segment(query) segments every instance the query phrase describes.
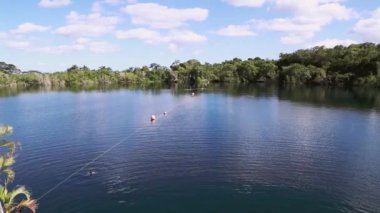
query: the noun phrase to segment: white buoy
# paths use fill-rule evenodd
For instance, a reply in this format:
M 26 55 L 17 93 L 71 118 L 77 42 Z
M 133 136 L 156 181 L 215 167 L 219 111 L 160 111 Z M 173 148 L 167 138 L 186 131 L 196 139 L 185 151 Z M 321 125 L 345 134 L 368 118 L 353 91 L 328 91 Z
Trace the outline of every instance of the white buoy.
M 151 116 L 150 120 L 153 121 L 155 121 L 156 120 L 156 116 L 155 115 L 151 115 Z
M 193 98 L 195 95 L 195 93 L 193 91 L 192 94 Z

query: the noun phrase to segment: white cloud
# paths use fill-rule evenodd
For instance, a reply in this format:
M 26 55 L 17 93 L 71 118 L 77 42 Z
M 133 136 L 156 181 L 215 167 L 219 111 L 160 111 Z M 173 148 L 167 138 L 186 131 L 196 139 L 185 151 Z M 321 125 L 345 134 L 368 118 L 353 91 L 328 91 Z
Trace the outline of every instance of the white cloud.
M 326 40 L 319 41 L 312 44 L 308 45 L 310 47 L 319 46 L 323 46 L 327 48 L 331 48 L 336 46 L 339 45 L 348 46 L 352 44 L 358 43 L 358 42 L 353 40 L 347 39 L 342 40 L 340 39 L 324 39 Z
M 0 32 L 0 39 L 4 39 L 8 37 L 8 34 L 3 32 Z
M 7 41 L 6 43 L 5 41 L 5 46 L 16 49 L 22 49 L 30 47 L 30 42 L 26 41 Z
M 62 45 L 52 46 L 40 47 L 31 49 L 29 50 L 33 52 L 48 53 L 55 53 L 55 54 L 59 53 L 72 52 L 78 51 L 82 51 L 86 48 L 85 47 L 84 45 L 76 44 L 72 44 L 68 45 Z
M 287 10 L 293 12 L 296 17 L 301 20 L 308 21 L 323 23 L 328 23 L 334 20 L 348 20 L 352 18 L 357 17 L 357 13 L 352 9 L 348 8 L 337 1 L 332 1 L 310 0 L 306 1 L 288 0 L 277 0 L 275 4 L 278 9 Z
M 66 17 L 67 25 L 59 28 L 55 30 L 55 33 L 62 34 L 62 35 L 79 37 L 88 36 L 94 37 L 103 35 L 109 33 L 113 33 L 117 24 L 120 22 L 119 18 L 115 16 L 103 16 L 99 13 L 92 13 L 88 15 L 81 15 L 76 12 L 70 12 Z
M 124 31 L 117 31 L 115 36 L 119 39 L 138 39 L 143 41 L 149 44 L 157 44 L 164 43 L 168 44 L 169 49 L 176 50 L 180 45 L 184 45 L 194 43 L 201 43 L 207 41 L 206 37 L 198 34 L 191 31 L 185 30 L 175 30 L 170 32 L 166 35 L 162 35 L 162 34 L 156 31 L 143 28 L 137 28 L 133 29 Z
M 323 4 L 326 3 L 339 3 L 347 1 L 345 0 L 318 0 L 318 2 Z
M 147 43 L 157 43 L 168 42 L 168 39 L 162 36 L 161 35 L 160 33 L 156 31 L 143 28 L 135 28 L 137 29 L 133 29 L 124 31 L 117 31 L 116 33 L 116 37 L 119 39 L 136 39 L 143 40 Z
M 68 44 L 59 45 L 45 46 L 36 45 L 29 39 L 13 38 L 5 40 L 0 40 L 0 44 L 5 46 L 9 48 L 18 49 L 29 52 L 48 53 L 48 54 L 52 53 L 56 54 L 61 53 L 73 52 L 84 51 L 88 51 L 96 53 L 105 53 L 114 52 L 120 49 L 118 45 L 104 41 L 100 41 L 92 40 L 88 38 L 79 38 Z
M 105 53 L 114 52 L 118 50 L 120 48 L 116 45 L 108 42 L 100 41 L 92 41 L 94 42 L 89 42 L 87 45 L 89 50 L 96 53 Z
M 380 7 L 374 11 L 372 12 L 371 17 L 367 18 L 360 19 L 355 25 L 353 29 L 353 31 L 361 36 L 362 36 L 365 41 L 380 43 Z
M 255 36 L 256 34 L 252 31 L 250 26 L 248 25 L 229 25 L 225 27 L 221 29 L 220 29 L 216 32 L 217 34 L 222 36 L 237 37 Z
M 170 45 L 169 43 L 168 49 L 172 52 L 177 52 L 178 50 L 178 46 L 175 44 L 171 43 Z
M 50 53 L 56 53 L 54 54 L 72 52 L 85 51 L 87 50 L 96 53 L 105 53 L 114 52 L 118 50 L 120 48 L 116 45 L 108 42 L 102 41 L 92 41 L 91 39 L 85 38 L 77 38 L 73 43 L 69 44 L 53 46 L 40 47 L 36 48 L 29 48 L 29 51 L 33 52 Z
M 105 3 L 112 5 L 118 5 L 123 4 L 123 1 L 121 0 L 105 0 Z
M 276 8 L 283 10 L 287 10 L 293 13 L 293 17 L 289 18 L 279 18 L 268 20 L 252 20 L 258 29 L 280 32 L 284 34 L 281 38 L 281 42 L 285 44 L 297 44 L 302 43 L 310 39 L 325 26 L 336 20 L 349 20 L 358 16 L 356 12 L 352 9 L 348 8 L 341 4 L 339 0 L 310 0 L 306 1 L 290 0 L 276 0 L 275 3 Z
M 14 33 L 19 33 L 21 34 L 26 33 L 43 32 L 47 31 L 51 28 L 47 26 L 38 25 L 28 22 L 20 25 L 14 30 L 11 31 Z
M 196 8 L 180 9 L 172 8 L 154 3 L 138 3 L 136 4 L 128 5 L 121 10 L 132 17 L 132 23 L 138 25 L 145 25 L 153 28 L 160 29 L 171 29 L 179 27 L 185 25 L 187 21 L 198 21 L 198 22 L 206 20 L 208 16 L 208 9 Z
M 66 6 L 70 4 L 72 2 L 69 0 L 42 0 L 39 2 L 39 6 L 47 8 L 60 7 Z
M 207 39 L 205 36 L 197 34 L 191 31 L 185 30 L 181 30 L 179 31 L 174 31 L 169 34 L 170 42 L 175 44 L 179 44 L 196 43 L 202 43 L 208 40 Z
M 319 23 L 307 22 L 293 18 L 294 19 L 288 18 L 278 18 L 280 19 L 264 20 L 253 20 L 253 22 L 256 26 L 259 29 L 284 33 L 286 34 L 281 37 L 281 42 L 285 44 L 298 44 L 303 42 L 308 39 L 312 38 L 316 32 L 320 31 L 322 26 Z
M 302 33 L 293 33 L 287 34 L 287 35 L 280 38 L 281 43 L 286 44 L 290 44 L 288 45 L 294 44 L 298 44 L 302 43 L 311 38 L 314 37 L 314 33 L 310 32 L 306 32 Z
M 0 45 L 3 46 L 10 48 L 17 49 L 25 49 L 31 46 L 32 43 L 27 39 L 24 38 L 20 36 L 14 36 L 14 35 L 2 32 L 0 32 Z
M 0 46 L 4 46 L 9 48 L 18 49 L 24 49 L 30 46 L 31 44 L 31 42 L 19 35 L 15 35 L 10 33 L 4 32 L 0 32 Z
M 305 22 L 300 20 L 287 18 L 277 18 L 279 19 L 265 20 L 253 20 L 253 21 L 256 25 L 258 28 L 263 29 L 274 31 L 285 32 L 297 32 L 295 33 L 311 32 L 320 30 L 321 26 L 320 27 L 319 23 Z
M 96 1 L 92 4 L 91 11 L 93 13 L 101 13 L 102 10 L 101 3 L 102 2 Z
M 267 1 L 265 0 L 223 0 L 226 2 L 231 5 L 235 6 L 236 7 L 260 7 Z
M 264 5 L 266 3 L 275 3 L 279 5 L 291 5 L 291 7 L 297 7 L 301 8 L 308 5 L 317 3 L 321 4 L 332 3 L 338 3 L 346 1 L 344 0 L 305 0 L 301 1 L 297 0 L 221 0 L 233 6 L 238 7 L 260 7 Z

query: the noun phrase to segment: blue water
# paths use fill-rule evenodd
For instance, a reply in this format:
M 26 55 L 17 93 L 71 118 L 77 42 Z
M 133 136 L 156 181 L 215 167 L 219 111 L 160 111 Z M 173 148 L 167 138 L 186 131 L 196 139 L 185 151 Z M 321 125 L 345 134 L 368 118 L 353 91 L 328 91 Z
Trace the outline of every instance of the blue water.
M 32 191 L 33 197 L 38 198 L 90 161 L 102 154 L 100 158 L 39 200 L 39 212 L 290 212 L 380 212 L 380 127 L 379 92 L 372 96 L 363 98 L 349 91 L 290 90 L 260 88 L 243 89 L 220 88 L 197 91 L 193 98 L 188 90 L 130 90 L 126 89 L 97 91 L 55 91 L 23 92 L 0 97 L 0 122 L 14 126 L 14 134 L 7 138 L 19 141 L 23 147 L 17 153 L 17 161 L 15 165 L 17 185 L 25 185 Z M 158 120 L 152 124 L 149 120 L 151 114 L 158 114 Z M 95 171 L 95 175 L 88 175 L 88 171 Z M 103 152 L 116 144 L 114 148 L 105 153 Z M 168 111 L 166 117 L 161 113 Z

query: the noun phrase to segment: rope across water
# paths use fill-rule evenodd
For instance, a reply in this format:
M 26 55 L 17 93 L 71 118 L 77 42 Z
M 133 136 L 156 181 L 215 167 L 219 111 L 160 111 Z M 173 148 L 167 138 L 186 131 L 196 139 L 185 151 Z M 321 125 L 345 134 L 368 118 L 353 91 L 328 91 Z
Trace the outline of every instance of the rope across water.
M 138 128 L 130 134 L 101 153 L 90 161 L 86 163 L 82 166 L 52 187 L 36 199 L 41 200 L 53 191 L 60 187 L 60 186 L 79 173 L 85 169 L 98 160 L 111 151 L 116 147 L 125 142 L 130 138 L 140 131 L 145 128 L 149 125 L 151 125 L 151 122 L 147 122 L 146 124 Z M 156 117 L 157 121 L 159 118 L 169 116 L 177 109 L 182 105 L 185 104 L 186 101 L 183 102 L 178 104 L 174 106 L 169 110 L 164 113 L 164 112 L 159 113 Z M 149 118 L 147 115 L 146 119 L 149 120 Z

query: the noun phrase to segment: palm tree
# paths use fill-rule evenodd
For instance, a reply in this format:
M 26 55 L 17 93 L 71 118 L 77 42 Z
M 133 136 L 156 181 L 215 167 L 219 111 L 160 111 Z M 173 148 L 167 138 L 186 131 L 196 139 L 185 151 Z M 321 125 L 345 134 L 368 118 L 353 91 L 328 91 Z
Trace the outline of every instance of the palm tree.
M 27 208 L 34 212 L 36 211 L 37 205 L 36 200 L 31 199 L 31 196 L 29 192 L 23 186 L 17 187 L 11 191 L 8 191 L 5 186 L 0 186 L 0 199 L 2 202 L 4 206 L 3 206 L 5 213 L 17 212 L 21 212 L 21 209 Z M 15 198 L 19 196 L 24 196 L 24 199 L 19 202 L 15 202 Z
M 15 177 L 15 173 L 11 167 L 15 162 L 15 158 L 14 156 L 18 143 L 2 139 L 0 141 L 0 148 L 9 149 L 4 154 L 0 155 L 0 173 L 1 177 L 0 181 L 5 183 L 2 186 L 0 183 L 0 206 L 5 213 L 21 212 L 21 210 L 26 208 L 30 210 L 34 213 L 37 208 L 37 204 L 36 200 L 31 199 L 30 191 L 29 193 L 24 186 L 19 186 L 14 189 L 9 191 L 7 188 L 8 184 L 13 182 Z M 0 126 L 0 137 L 4 135 L 12 133 L 12 127 L 8 126 Z M 24 198 L 18 202 L 19 201 L 22 196 Z

